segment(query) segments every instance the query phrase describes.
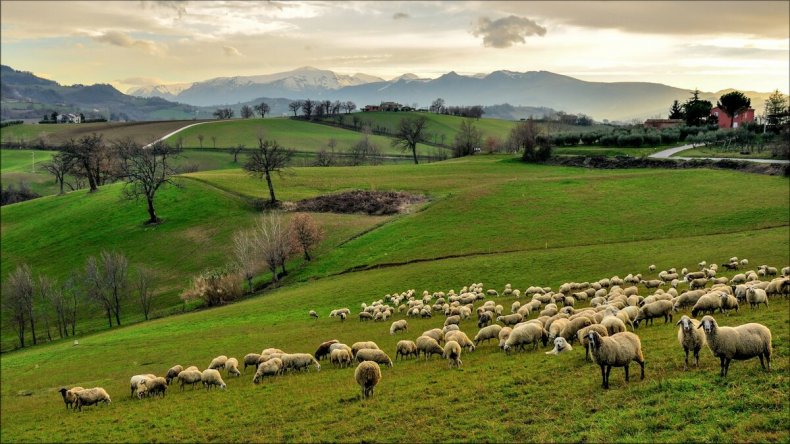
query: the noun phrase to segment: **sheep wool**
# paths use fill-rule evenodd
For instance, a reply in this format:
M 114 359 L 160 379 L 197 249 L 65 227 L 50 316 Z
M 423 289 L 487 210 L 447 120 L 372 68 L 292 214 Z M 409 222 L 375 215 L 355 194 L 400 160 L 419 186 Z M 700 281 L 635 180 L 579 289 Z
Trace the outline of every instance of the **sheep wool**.
M 591 352 L 593 359 L 600 367 L 603 381 L 602 385 L 604 389 L 609 389 L 609 374 L 612 367 L 624 367 L 625 371 L 625 380 L 629 382 L 629 365 L 631 361 L 635 361 L 641 366 L 641 379 L 644 379 L 644 372 L 645 362 L 641 347 L 641 342 L 639 338 L 636 334 L 629 332 L 623 332 L 608 336 L 602 336 L 595 331 L 590 331 L 588 334 Z
M 175 379 L 182 370 L 183 372 L 183 367 L 180 365 L 176 365 L 168 369 L 168 370 L 165 377 L 167 385 L 169 385 L 173 379 Z
M 762 324 L 750 323 L 734 327 L 720 327 L 712 316 L 704 316 L 697 328 L 702 328 L 705 333 L 707 343 L 714 356 L 720 358 L 720 377 L 726 377 L 731 360 L 747 360 L 755 357 L 759 357 L 762 368 L 771 371 L 772 338 L 770 330 Z
M 203 371 L 201 377 L 201 381 L 204 387 L 209 390 L 214 386 L 219 386 L 222 390 L 226 389 L 226 385 L 222 379 L 220 374 L 218 370 L 209 368 Z
M 357 362 L 370 361 L 376 362 L 378 364 L 385 365 L 391 368 L 393 367 L 392 361 L 388 355 L 383 351 L 378 349 L 363 349 L 358 352 L 355 358 Z
M 202 379 L 202 373 L 195 368 L 193 370 L 191 367 L 183 371 L 178 374 L 178 378 L 180 383 L 180 388 L 183 392 L 185 384 L 190 384 L 194 390 L 195 384 L 200 383 Z
M 460 368 L 462 364 L 460 357 L 462 352 L 462 348 L 457 342 L 453 340 L 448 340 L 444 347 L 443 357 L 448 359 L 449 364 L 450 368 Z
M 315 359 L 319 361 L 330 354 L 330 347 L 334 344 L 338 343 L 339 341 L 335 339 L 321 343 L 314 354 Z
M 407 340 L 402 340 L 397 343 L 396 350 L 396 361 L 399 357 L 403 360 L 405 357 L 413 355 L 415 358 L 419 358 L 419 353 L 417 349 L 417 345 L 413 341 Z
M 85 388 L 76 386 L 69 389 L 62 387 L 59 391 L 63 399 L 67 409 L 68 410 L 75 407 L 76 399 L 76 393 L 84 389 Z
M 227 360 L 225 364 L 225 368 L 227 371 L 228 376 L 235 376 L 240 377 L 241 373 L 238 369 L 238 361 L 236 358 L 232 357 Z
M 75 392 L 76 398 L 76 407 L 80 412 L 83 406 L 95 405 L 101 402 L 108 404 L 112 403 L 110 397 L 104 389 L 100 387 L 93 387 L 95 388 L 85 389 Z
M 443 349 L 434 338 L 427 336 L 421 336 L 416 339 L 416 344 L 418 352 L 418 358 L 420 352 L 424 354 L 426 361 L 433 354 L 443 355 Z
M 283 365 L 282 361 L 278 358 L 273 358 L 259 365 L 258 365 L 256 373 L 254 376 L 253 381 L 254 384 L 259 384 L 264 376 L 275 376 L 282 373 L 283 369 Z
M 224 369 L 225 363 L 227 360 L 227 356 L 223 355 L 217 357 L 212 360 L 208 367 L 208 369 Z
M 370 361 L 364 361 L 358 365 L 355 371 L 355 380 L 362 390 L 362 397 L 366 399 L 373 395 L 374 388 L 380 381 L 382 377 L 380 368 L 377 363 Z
M 703 332 L 698 329 L 700 322 L 685 315 L 676 323 L 679 327 L 677 336 L 680 344 L 684 350 L 685 356 L 684 371 L 688 371 L 688 364 L 689 352 L 692 351 L 695 359 L 695 366 L 699 368 L 699 352 L 704 345 L 706 345 L 706 340 Z
M 408 331 L 408 325 L 406 320 L 397 320 L 399 321 L 395 321 L 391 324 L 390 331 L 390 335 L 394 335 L 399 332 L 404 331 Z

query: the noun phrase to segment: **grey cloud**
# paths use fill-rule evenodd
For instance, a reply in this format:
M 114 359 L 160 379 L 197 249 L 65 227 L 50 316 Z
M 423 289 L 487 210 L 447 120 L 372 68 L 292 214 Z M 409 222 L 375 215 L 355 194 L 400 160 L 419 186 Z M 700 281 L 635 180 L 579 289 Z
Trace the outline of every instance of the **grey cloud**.
M 476 29 L 472 31 L 473 36 L 483 36 L 483 43 L 485 47 L 505 48 L 509 47 L 516 43 L 525 43 L 525 37 L 535 35 L 542 36 L 546 34 L 546 29 L 534 21 L 528 18 L 511 15 L 510 16 L 492 21 L 487 17 L 480 18 Z
M 229 56 L 231 57 L 238 56 L 242 56 L 242 54 L 239 50 L 234 47 L 230 46 L 223 46 L 223 52 L 225 56 Z
M 151 55 L 162 54 L 162 48 L 154 42 L 143 40 L 136 40 L 124 33 L 119 31 L 108 31 L 93 37 L 93 39 L 99 42 L 106 43 L 116 46 L 127 48 L 137 48 L 142 50 L 146 53 Z
M 411 16 L 410 15 L 406 13 L 400 12 L 395 12 L 392 17 L 394 20 L 407 19 Z

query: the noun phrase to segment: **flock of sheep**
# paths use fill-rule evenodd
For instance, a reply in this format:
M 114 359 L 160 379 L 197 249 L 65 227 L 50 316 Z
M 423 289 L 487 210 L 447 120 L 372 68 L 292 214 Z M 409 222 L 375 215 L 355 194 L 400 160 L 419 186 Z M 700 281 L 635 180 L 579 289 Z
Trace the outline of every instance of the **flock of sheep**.
M 701 348 L 706 345 L 720 361 L 720 375 L 725 378 L 731 361 L 758 357 L 764 369 L 771 369 L 771 331 L 761 324 L 750 323 L 734 327 L 720 327 L 711 315 L 717 310 L 724 315 L 747 301 L 754 310 L 775 296 L 790 297 L 790 266 L 780 270 L 764 265 L 729 278 L 717 276 L 718 265 L 702 261 L 696 271 L 670 269 L 661 271 L 656 280 L 644 280 L 641 274 L 607 278 L 594 282 L 563 283 L 555 293 L 551 288 L 531 286 L 522 292 L 507 284 L 502 293 L 492 289 L 484 291 L 482 283 L 474 283 L 456 291 L 416 294 L 415 290 L 385 295 L 382 299 L 360 306 L 359 321 L 386 321 L 398 313 L 410 317 L 431 318 L 435 315 L 444 315 L 443 326 L 423 332 L 415 341 L 401 340 L 396 343 L 396 359 L 441 357 L 448 360 L 449 367 L 462 367 L 462 351 L 473 352 L 480 344 L 494 340 L 505 354 L 553 344 L 553 349 L 545 353 L 555 355 L 571 351 L 574 340 L 585 348 L 585 357 L 600 366 L 603 388 L 609 388 L 609 373 L 613 367 L 624 367 L 625 381 L 629 381 L 629 366 L 632 361 L 640 365 L 642 380 L 645 375 L 645 362 L 640 339 L 633 331 L 642 323 L 651 325 L 656 317 L 672 323 L 674 313 L 691 307 L 691 317 L 684 315 L 678 322 L 677 339 L 685 354 L 684 369 L 688 369 L 689 352 L 693 354 L 697 367 Z M 308 369 L 312 366 L 320 372 L 320 361 L 327 358 L 334 367 L 344 368 L 356 363 L 355 378 L 364 398 L 370 397 L 382 377 L 380 365 L 393 366 L 393 360 L 372 341 L 356 342 L 350 346 L 331 339 L 320 344 L 314 354 L 288 353 L 272 347 L 243 357 L 244 371 L 251 366 L 256 369 L 252 382 L 258 384 L 265 378 Z M 226 388 L 220 370 L 225 370 L 228 376 L 240 376 L 239 360 L 222 355 L 215 358 L 202 373 L 197 367 L 172 366 L 162 378 L 152 374 L 134 375 L 130 380 L 130 397 L 165 396 L 170 383 L 178 379 L 182 391 L 185 385 Z M 82 406 L 112 402 L 104 388 L 63 387 L 59 390 L 67 408 L 81 410 Z M 472 339 L 459 328 L 462 322 L 473 318 L 474 313 L 479 331 Z M 475 308 L 476 303 L 487 297 L 513 297 L 509 315 L 501 305 L 489 299 Z M 748 266 L 748 260 L 734 257 L 721 266 L 730 271 Z M 391 323 L 389 333 L 393 335 L 408 331 L 408 320 L 400 319 Z M 330 316 L 344 321 L 352 314 L 349 308 L 331 311 Z M 646 297 L 638 295 L 639 285 L 655 291 Z M 678 286 L 688 284 L 688 290 L 679 293 Z M 576 308 L 582 300 L 589 303 L 586 308 Z M 310 310 L 309 317 L 318 318 L 317 312 Z M 701 314 L 705 316 L 699 321 L 693 318 Z

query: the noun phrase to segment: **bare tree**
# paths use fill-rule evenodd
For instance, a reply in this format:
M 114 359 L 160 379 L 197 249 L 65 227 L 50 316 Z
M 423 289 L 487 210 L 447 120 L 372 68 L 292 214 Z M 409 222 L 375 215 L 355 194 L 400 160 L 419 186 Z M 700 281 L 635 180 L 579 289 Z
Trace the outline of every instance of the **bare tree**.
M 265 115 L 270 111 L 270 107 L 267 103 L 263 102 L 262 102 L 254 107 L 255 109 L 259 114 L 261 118 L 265 118 Z
M 212 141 L 213 148 L 216 149 L 216 147 L 217 137 L 214 135 L 210 136 L 210 137 Z
M 153 300 L 153 289 L 155 277 L 155 272 L 151 269 L 143 266 L 139 266 L 136 271 L 133 282 L 134 289 L 138 297 L 145 320 L 148 320 Z
M 482 144 L 482 134 L 480 130 L 476 128 L 471 119 L 464 119 L 461 123 L 459 131 L 455 136 L 454 144 L 453 148 L 455 157 L 461 157 L 474 154 L 476 150 L 479 150 Z
M 294 101 L 289 103 L 288 108 L 292 113 L 293 111 L 293 117 L 297 117 L 297 115 L 298 111 L 302 108 L 302 104 L 301 101 Z
M 233 239 L 233 250 L 238 268 L 247 282 L 250 294 L 254 290 L 252 281 L 259 267 L 259 247 L 255 230 L 248 230 L 247 229 L 236 232 Z
M 219 108 L 217 109 L 213 112 L 213 116 L 220 120 L 225 119 L 230 119 L 234 116 L 234 112 L 232 108 L 227 107 L 225 108 Z
M 229 152 L 233 155 L 233 162 L 237 164 L 237 156 L 245 149 L 245 145 L 241 144 L 235 147 L 229 148 Z
M 304 255 L 305 261 L 310 261 L 311 257 L 309 250 L 319 242 L 323 237 L 323 232 L 315 223 L 314 219 L 308 213 L 298 213 L 291 219 L 290 228 L 290 233 L 292 238 L 291 242 L 292 246 L 301 249 Z
M 258 243 L 260 250 L 260 257 L 266 266 L 272 273 L 273 284 L 279 281 L 277 269 L 279 265 L 285 274 L 285 262 L 291 249 L 290 241 L 290 237 L 279 212 L 273 211 L 260 216 L 256 225 L 256 232 Z
M 62 153 L 65 161 L 73 163 L 76 168 L 75 173 L 82 175 L 87 178 L 89 185 L 89 192 L 93 192 L 97 191 L 99 185 L 103 184 L 102 175 L 103 168 L 107 172 L 107 148 L 103 141 L 102 134 L 94 134 L 81 137 L 76 143 L 72 138 L 66 145 Z
M 83 285 L 79 284 L 86 281 L 80 274 L 78 270 L 73 270 L 68 278 L 64 283 L 62 289 L 64 296 L 66 308 L 65 313 L 65 322 L 71 326 L 71 334 L 73 337 L 76 333 L 77 314 L 80 303 L 86 295 Z
M 35 322 L 32 316 L 33 292 L 33 285 L 32 274 L 29 266 L 24 264 L 17 267 L 15 271 L 11 273 L 3 284 L 2 308 L 10 319 L 13 327 L 17 334 L 20 346 L 25 347 L 25 336 L 26 324 L 29 319 L 33 337 L 33 343 L 36 343 L 34 326 Z
M 301 101 L 301 109 L 306 119 L 310 119 L 316 106 L 316 102 L 315 102 L 310 99 L 306 99 L 303 101 Z
M 109 326 L 112 327 L 112 316 L 115 315 L 116 325 L 121 325 L 120 317 L 121 307 L 128 294 L 128 262 L 124 255 L 120 253 L 102 250 L 98 260 L 92 256 L 88 258 L 86 265 L 86 282 L 90 298 L 101 305 L 108 317 Z
M 418 164 L 416 149 L 417 144 L 424 139 L 427 127 L 427 118 L 423 115 L 416 118 L 401 118 L 396 134 L 393 137 L 392 146 L 399 147 L 404 151 L 412 151 L 414 163 Z
M 371 130 L 369 126 L 362 127 L 360 140 L 353 145 L 350 150 L 351 160 L 351 165 L 360 165 L 366 162 L 373 164 L 377 164 L 381 162 L 381 153 L 378 147 L 371 139 Z
M 349 101 L 345 102 L 345 109 L 347 114 L 353 112 L 356 108 L 356 104 L 352 101 Z
M 51 330 L 49 320 L 49 312 L 51 309 L 51 300 L 54 289 L 53 283 L 47 276 L 40 275 L 38 281 L 37 289 L 40 297 L 40 301 L 37 305 L 36 310 L 38 319 L 43 321 L 48 340 L 52 342 Z
M 86 261 L 85 272 L 85 288 L 89 299 L 100 305 L 108 318 L 108 322 L 110 329 L 112 326 L 112 300 L 105 291 L 102 273 L 99 263 L 94 256 L 90 256 Z
M 64 287 L 60 285 L 55 281 L 50 281 L 49 286 L 50 290 L 47 295 L 49 299 L 49 303 L 54 311 L 55 311 L 58 333 L 61 339 L 68 336 L 67 307 L 67 301 L 63 292 Z M 39 279 L 40 285 L 39 283 L 40 288 L 44 288 L 45 286 L 42 281 L 49 278 L 42 276 Z
M 205 136 L 202 134 L 198 134 L 197 137 L 198 141 L 199 139 L 199 144 L 201 149 L 203 148 L 203 144 L 204 138 Z
M 242 118 L 246 119 L 250 118 L 254 116 L 254 111 L 252 107 L 248 105 L 243 105 L 240 110 L 240 114 Z
M 248 155 L 247 161 L 243 168 L 252 175 L 266 180 L 268 186 L 270 198 L 269 203 L 274 207 L 277 202 L 271 177 L 271 174 L 275 172 L 280 176 L 293 156 L 293 151 L 282 147 L 275 141 L 264 141 L 261 133 L 258 137 L 259 148 Z
M 432 102 L 429 109 L 431 112 L 439 114 L 444 112 L 445 110 L 445 103 L 444 99 L 440 98 L 438 98 Z
M 121 161 L 122 178 L 125 182 L 122 194 L 128 199 L 135 200 L 143 196 L 146 200 L 149 219 L 146 224 L 156 224 L 161 221 L 156 214 L 154 204 L 156 194 L 161 187 L 168 185 L 177 185 L 174 181 L 174 177 L 177 173 L 170 160 L 180 155 L 180 150 L 160 141 L 147 148 L 143 147 L 131 139 L 125 139 L 117 143 Z
M 42 165 L 45 170 L 54 176 L 56 181 L 59 185 L 59 194 L 64 194 L 64 187 L 66 176 L 70 174 L 75 164 L 75 158 L 67 156 L 63 153 L 58 153 L 53 156 L 50 162 L 47 162 Z

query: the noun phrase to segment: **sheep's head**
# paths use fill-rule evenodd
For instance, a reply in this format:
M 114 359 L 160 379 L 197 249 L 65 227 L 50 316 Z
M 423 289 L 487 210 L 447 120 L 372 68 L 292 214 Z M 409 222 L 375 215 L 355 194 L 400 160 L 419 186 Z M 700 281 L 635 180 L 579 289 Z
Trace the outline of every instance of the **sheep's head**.
M 714 333 L 718 326 L 715 320 L 712 316 L 704 316 L 698 328 L 703 328 L 706 334 Z
M 684 315 L 677 323 L 676 325 L 681 325 L 682 329 L 686 332 L 690 332 L 692 330 L 693 326 L 693 325 L 690 318 L 689 317 Z
M 599 333 L 593 330 L 588 333 L 588 338 L 590 346 L 592 349 L 596 349 L 600 347 L 601 343 L 601 337 Z

